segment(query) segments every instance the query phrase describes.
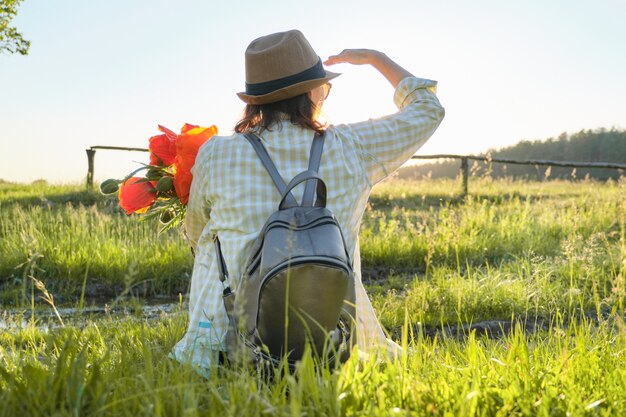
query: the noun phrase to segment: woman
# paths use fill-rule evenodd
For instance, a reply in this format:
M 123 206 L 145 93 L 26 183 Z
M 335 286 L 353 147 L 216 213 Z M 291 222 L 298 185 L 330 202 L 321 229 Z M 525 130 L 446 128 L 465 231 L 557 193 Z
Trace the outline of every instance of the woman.
M 380 52 L 362 49 L 346 50 L 327 59 L 325 65 L 341 64 L 370 65 L 380 72 L 395 89 L 394 100 L 399 112 L 380 119 L 351 124 L 324 126 L 316 119 L 330 91 L 329 81 L 339 75 L 325 70 L 320 59 L 300 31 L 293 30 L 264 36 L 253 41 L 246 50 L 246 91 L 237 95 L 246 103 L 243 119 L 236 125 L 234 136 L 214 137 L 202 147 L 196 158 L 186 220 L 186 231 L 196 254 L 190 296 L 190 321 L 187 333 L 174 349 L 173 354 L 178 360 L 206 368 L 216 357 L 216 352 L 223 350 L 227 319 L 222 300 L 222 285 L 218 278 L 218 266 L 212 236 L 219 235 L 224 258 L 235 288 L 251 246 L 270 214 L 277 209 L 280 197 L 270 177 L 242 133 L 251 132 L 260 137 L 283 178 L 287 181 L 307 168 L 310 147 L 315 133 L 325 130 L 325 141 L 319 173 L 328 187 L 327 206 L 337 218 L 344 234 L 349 253 L 353 254 L 356 292 L 357 344 L 360 353 L 383 347 L 392 352 L 398 347 L 386 338 L 361 282 L 360 256 L 358 238 L 360 222 L 372 187 L 406 162 L 434 132 L 445 114 L 436 96 L 436 81 L 417 78 Z M 292 193 L 299 202 L 304 187 L 298 186 Z

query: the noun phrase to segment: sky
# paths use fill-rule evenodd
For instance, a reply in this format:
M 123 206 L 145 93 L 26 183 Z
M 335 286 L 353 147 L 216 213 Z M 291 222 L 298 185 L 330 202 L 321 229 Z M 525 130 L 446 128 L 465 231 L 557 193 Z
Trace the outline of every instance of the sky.
M 0 179 L 22 182 L 44 179 L 52 183 L 78 183 L 84 181 L 87 169 L 86 148 L 96 145 L 146 147 L 158 124 L 177 130 L 186 122 L 205 126 L 217 125 L 221 135 L 230 135 L 244 105 L 234 93 L 245 90 L 244 51 L 251 40 L 270 33 L 299 28 L 323 59 L 346 48 L 379 49 L 418 77 L 438 80 L 438 96 L 447 113 L 441 126 L 419 153 L 477 153 L 510 145 L 524 139 L 541 139 L 598 127 L 626 128 L 626 24 L 626 2 L 621 0 L 467 1 L 377 0 L 296 2 L 292 1 L 134 0 L 87 1 L 83 0 L 25 0 L 12 24 L 32 43 L 29 56 L 0 55 Z M 335 123 L 355 122 L 395 112 L 392 87 L 372 67 L 343 65 L 328 68 L 340 73 L 323 110 L 327 119 Z M 95 179 L 122 178 L 149 158 L 145 153 L 98 150 L 95 162 Z

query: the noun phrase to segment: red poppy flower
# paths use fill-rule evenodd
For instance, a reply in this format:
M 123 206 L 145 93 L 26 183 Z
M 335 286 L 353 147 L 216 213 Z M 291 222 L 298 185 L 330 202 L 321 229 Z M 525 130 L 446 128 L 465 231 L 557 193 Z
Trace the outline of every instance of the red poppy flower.
M 158 125 L 158 130 L 165 134 L 170 140 L 174 141 L 176 140 L 178 135 L 174 132 L 167 128 L 161 125 Z
M 200 127 L 198 125 L 194 125 L 186 123 L 182 126 L 181 130 L 181 134 L 186 133 L 187 133 L 189 130 Z
M 169 138 L 167 134 L 155 135 L 149 139 L 150 163 L 152 165 L 160 165 L 169 166 L 175 162 L 176 154 L 176 141 Z
M 217 133 L 217 126 L 212 126 L 207 128 L 186 124 L 181 128 L 181 132 L 176 142 L 176 155 L 174 181 L 174 186 L 178 197 L 183 205 L 186 205 L 188 201 L 190 188 L 192 180 L 191 169 L 195 163 L 195 159 L 200 147 L 208 140 Z
M 156 199 L 155 182 L 146 181 L 145 178 L 137 177 L 133 177 L 121 184 L 119 192 L 119 203 L 123 210 L 129 215 L 133 213 L 141 214 L 146 212 Z

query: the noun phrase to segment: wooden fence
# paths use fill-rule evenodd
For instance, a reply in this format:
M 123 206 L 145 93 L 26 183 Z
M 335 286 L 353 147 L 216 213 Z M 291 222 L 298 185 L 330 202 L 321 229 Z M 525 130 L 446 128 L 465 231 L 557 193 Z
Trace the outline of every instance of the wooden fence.
M 462 184 L 462 193 L 464 196 L 468 194 L 469 165 L 468 161 L 471 160 L 492 163 L 514 164 L 521 165 L 566 167 L 575 168 L 598 168 L 611 169 L 626 170 L 626 164 L 602 162 L 585 162 L 563 161 L 539 160 L 522 160 L 503 158 L 479 156 L 467 155 L 443 154 L 438 154 L 434 155 L 414 155 L 411 159 L 461 159 L 460 171 Z
M 584 162 L 562 161 L 540 160 L 522 160 L 492 157 L 466 155 L 444 154 L 437 154 L 435 155 L 414 155 L 411 159 L 461 159 L 461 164 L 460 169 L 462 185 L 462 194 L 467 195 L 468 191 L 469 169 L 469 160 L 480 161 L 491 163 L 498 163 L 524 165 L 565 167 L 576 168 L 598 168 L 626 170 L 626 164 L 602 162 Z M 100 149 L 105 150 L 116 150 L 129 151 L 148 152 L 147 148 L 133 148 L 110 146 L 93 146 L 86 150 L 88 159 L 87 188 L 93 189 L 94 167 L 96 150 Z
M 145 148 L 130 148 L 126 147 L 106 146 L 92 146 L 86 150 L 88 161 L 88 169 L 86 183 L 87 189 L 93 189 L 93 184 L 95 159 L 96 149 L 111 150 L 136 151 L 143 152 L 148 152 L 149 150 Z

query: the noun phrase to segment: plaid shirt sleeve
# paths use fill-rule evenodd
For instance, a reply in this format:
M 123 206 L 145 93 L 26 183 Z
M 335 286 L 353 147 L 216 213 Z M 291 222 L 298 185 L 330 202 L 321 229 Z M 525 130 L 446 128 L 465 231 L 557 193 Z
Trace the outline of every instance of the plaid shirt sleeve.
M 209 140 L 200 149 L 197 155 L 195 163 L 192 169 L 192 173 L 194 180 L 192 180 L 185 218 L 185 230 L 190 244 L 195 251 L 201 235 L 210 218 L 211 204 L 208 198 L 207 182 L 203 178 L 207 173 L 211 166 L 211 162 L 213 141 Z
M 374 185 L 392 173 L 412 157 L 419 148 L 427 141 L 437 128 L 443 119 L 445 112 L 436 95 L 437 82 L 430 80 L 413 77 L 407 77 L 398 84 L 394 94 L 394 102 L 398 108 L 398 112 L 385 117 L 352 124 L 335 125 L 335 132 L 345 140 L 354 141 L 354 145 L 362 161 L 370 185 Z

